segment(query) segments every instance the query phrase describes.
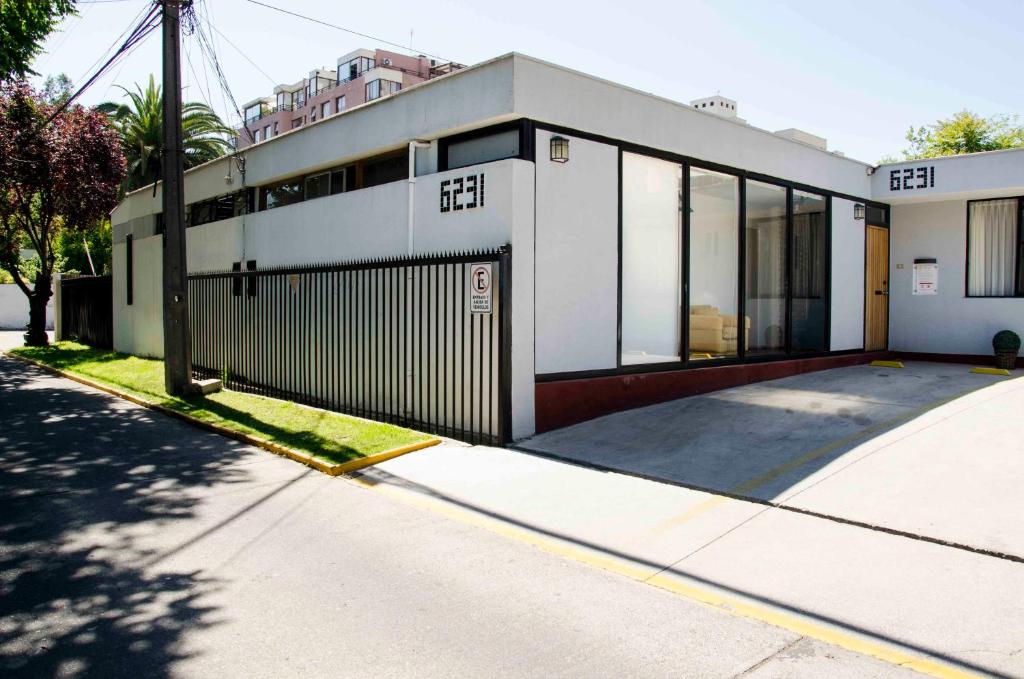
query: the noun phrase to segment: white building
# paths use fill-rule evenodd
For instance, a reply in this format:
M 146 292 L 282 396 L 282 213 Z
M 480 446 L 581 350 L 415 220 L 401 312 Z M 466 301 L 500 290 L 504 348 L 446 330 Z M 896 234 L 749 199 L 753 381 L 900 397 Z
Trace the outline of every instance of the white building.
M 731 115 L 718 115 L 517 54 L 510 54 L 355 107 L 188 172 L 185 195 L 193 217 L 187 238 L 189 272 L 229 271 L 251 262 L 258 269 L 512 245 L 511 345 L 507 383 L 513 439 L 615 410 L 755 380 L 864 361 L 886 350 L 974 359 L 989 352 L 992 333 L 1005 327 L 1024 334 L 1019 225 L 1024 184 L 1024 150 L 876 167 L 825 150 L 823 141 L 758 129 L 735 119 L 735 102 L 717 96 L 697 103 L 729 103 Z M 114 212 L 115 348 L 148 356 L 161 354 L 160 187 L 131 193 Z M 468 188 L 473 181 L 473 203 L 450 193 L 453 183 Z

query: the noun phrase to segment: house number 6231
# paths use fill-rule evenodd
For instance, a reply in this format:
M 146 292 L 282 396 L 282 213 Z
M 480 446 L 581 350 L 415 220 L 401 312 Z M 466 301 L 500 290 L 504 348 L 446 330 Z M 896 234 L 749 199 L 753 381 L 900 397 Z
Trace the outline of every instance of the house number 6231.
M 440 212 L 445 213 L 453 211 L 458 211 L 483 207 L 485 203 L 485 173 L 480 173 L 442 181 L 440 187 Z

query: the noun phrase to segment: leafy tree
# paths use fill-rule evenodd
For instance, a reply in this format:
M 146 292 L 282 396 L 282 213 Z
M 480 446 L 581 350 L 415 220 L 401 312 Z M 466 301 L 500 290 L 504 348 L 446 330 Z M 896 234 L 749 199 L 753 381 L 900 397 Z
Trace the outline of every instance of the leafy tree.
M 45 122 L 55 109 L 23 82 L 0 84 L 0 267 L 7 271 L 29 300 L 30 320 L 25 339 L 28 345 L 46 345 L 45 312 L 51 293 L 52 279 L 60 254 L 56 245 L 61 233 L 84 233 L 97 227 L 116 204 L 119 185 L 125 176 L 125 163 L 116 134 L 105 115 L 75 105 L 65 110 L 50 123 Z M 38 256 L 38 270 L 32 280 L 24 275 L 20 249 L 26 239 Z
M 110 115 L 119 133 L 123 151 L 128 163 L 128 173 L 124 190 L 130 191 L 152 183 L 159 179 L 161 166 L 160 151 L 162 144 L 163 99 L 161 90 L 151 74 L 148 86 L 145 90 L 138 84 L 133 92 L 123 88 L 130 104 L 102 103 L 96 109 Z M 182 113 L 183 145 L 185 155 L 184 166 L 188 169 L 219 157 L 231 151 L 234 133 L 207 104 L 196 102 L 183 103 Z
M 1013 148 L 1024 146 L 1024 128 L 1018 116 L 995 116 L 984 118 L 966 110 L 961 110 L 948 119 L 941 119 L 930 125 L 909 129 L 906 138 L 911 146 L 903 152 L 904 159 L 909 160 Z
M 43 86 L 42 97 L 46 103 L 58 106 L 66 102 L 72 93 L 73 84 L 70 78 L 64 72 L 54 76 L 52 75 L 47 77 Z
M 61 231 L 56 242 L 56 250 L 61 271 L 65 273 L 91 275 L 94 270 L 97 275 L 109 274 L 111 270 L 111 226 L 109 220 L 105 220 L 93 228 L 84 233 Z
M 43 41 L 54 29 L 64 17 L 75 12 L 75 0 L 0 0 L 0 82 L 36 74 L 29 67 L 34 57 L 41 51 Z

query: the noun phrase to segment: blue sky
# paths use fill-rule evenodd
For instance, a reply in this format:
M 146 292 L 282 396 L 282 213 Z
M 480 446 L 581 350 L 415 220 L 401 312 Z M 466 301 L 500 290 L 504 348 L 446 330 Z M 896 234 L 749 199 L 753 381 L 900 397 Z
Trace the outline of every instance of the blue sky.
M 344 3 L 321 0 L 265 0 L 273 4 L 406 46 L 428 53 L 471 64 L 511 51 L 518 51 L 682 102 L 718 92 L 739 101 L 739 115 L 753 125 L 772 130 L 794 126 L 828 138 L 830 147 L 870 163 L 904 148 L 907 127 L 928 123 L 966 107 L 982 115 L 1024 113 L 1024 88 L 1020 87 L 1024 50 L 1024 0 L 995 0 L 988 2 L 935 1 L 783 2 L 570 2 L 431 2 Z M 387 47 L 367 39 L 277 13 L 243 0 L 196 0 L 200 13 L 263 70 L 265 76 L 218 34 L 220 60 L 239 104 L 271 92 L 274 83 L 296 81 L 317 66 L 334 67 L 337 57 L 357 47 Z M 43 75 L 65 72 L 77 83 L 148 0 L 83 1 L 79 15 L 64 22 L 33 66 Z M 160 72 L 158 33 L 84 95 L 82 103 L 91 104 L 121 96 L 115 84 L 130 86 Z M 226 119 L 230 108 L 190 37 L 185 40 L 192 64 L 183 63 L 187 99 L 208 100 Z

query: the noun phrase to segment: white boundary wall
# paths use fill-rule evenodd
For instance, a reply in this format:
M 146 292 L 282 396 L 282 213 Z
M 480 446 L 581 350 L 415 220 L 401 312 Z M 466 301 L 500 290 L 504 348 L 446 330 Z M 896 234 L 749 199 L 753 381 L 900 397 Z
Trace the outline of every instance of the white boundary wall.
M 0 329 L 9 330 L 13 329 L 24 330 L 29 320 L 29 301 L 18 286 L 13 284 L 0 284 Z M 47 306 L 46 321 L 46 328 L 52 331 L 54 320 L 54 300 L 52 296 Z

